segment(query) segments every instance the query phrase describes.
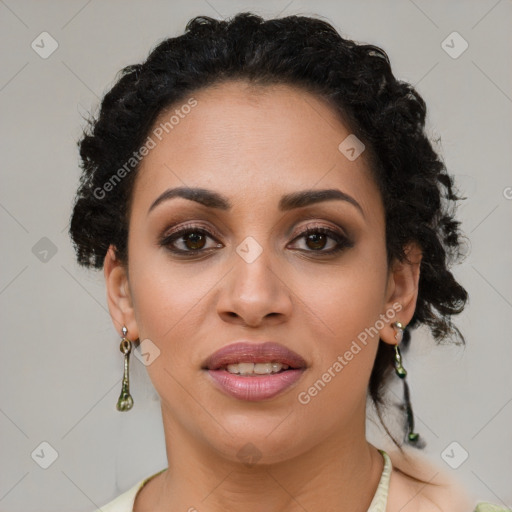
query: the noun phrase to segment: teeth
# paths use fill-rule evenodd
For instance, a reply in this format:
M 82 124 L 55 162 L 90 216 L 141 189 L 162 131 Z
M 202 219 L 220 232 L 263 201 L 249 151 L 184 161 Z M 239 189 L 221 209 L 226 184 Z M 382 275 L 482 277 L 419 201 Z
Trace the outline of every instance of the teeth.
M 227 371 L 234 374 L 247 375 L 263 375 L 267 374 L 276 373 L 282 370 L 286 370 L 290 366 L 276 362 L 262 363 L 254 363 L 242 362 L 244 363 L 232 364 L 227 365 Z

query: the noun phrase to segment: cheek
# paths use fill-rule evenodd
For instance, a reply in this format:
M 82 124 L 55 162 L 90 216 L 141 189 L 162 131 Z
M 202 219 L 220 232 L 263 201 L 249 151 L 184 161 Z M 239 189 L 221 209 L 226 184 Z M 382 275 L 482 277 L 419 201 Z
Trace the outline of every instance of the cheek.
M 201 264 L 172 264 L 163 250 L 138 251 L 135 247 L 130 256 L 130 277 L 133 302 L 137 323 L 141 336 L 152 337 L 156 340 L 162 340 L 174 337 L 174 332 L 181 324 L 188 325 L 193 321 L 196 310 L 215 283 L 214 276 L 201 270 Z
M 209 290 L 215 281 L 188 276 L 187 272 L 175 271 L 169 264 L 163 265 L 152 264 L 144 257 L 144 265 L 135 256 L 130 261 L 131 267 L 133 304 L 140 340 L 149 339 L 159 348 L 159 356 L 146 369 L 155 389 L 164 401 L 171 396 L 174 404 L 185 403 L 189 398 L 180 385 L 191 377 L 191 365 L 198 360 L 196 343 L 198 338 L 198 331 L 205 316 L 202 305 Z
M 305 423 L 312 418 L 323 417 L 327 428 L 351 423 L 351 418 L 357 418 L 365 406 L 368 385 L 379 342 L 379 336 L 375 326 L 381 312 L 381 302 L 378 291 L 359 282 L 358 286 L 352 286 L 347 283 L 343 286 L 331 286 L 328 293 L 319 293 L 308 298 L 308 303 L 317 308 L 321 321 L 307 322 L 318 329 L 311 328 L 310 335 L 311 339 L 316 340 L 316 350 L 311 354 L 313 362 L 308 376 L 296 392 L 299 413 Z
M 347 404 L 353 399 L 355 404 L 365 393 L 378 347 L 381 324 L 380 315 L 384 312 L 387 271 L 385 251 L 380 245 L 354 252 L 344 265 L 338 267 L 329 275 L 310 275 L 303 280 L 297 294 L 305 298 L 304 312 L 308 315 L 306 323 L 310 336 L 317 348 L 312 355 L 315 363 L 308 384 L 312 385 L 320 379 L 318 386 L 322 389 L 317 404 L 340 400 Z M 366 257 L 369 252 L 374 257 Z M 327 383 L 323 389 L 323 383 Z
M 304 301 L 315 320 L 315 326 L 330 339 L 338 340 L 341 345 L 350 339 L 354 338 L 366 328 L 374 325 L 379 316 L 383 311 L 386 296 L 387 268 L 384 250 L 379 245 L 369 248 L 362 248 L 353 252 L 342 264 L 334 267 L 328 272 L 324 269 L 317 269 L 316 272 L 311 271 L 297 281 L 297 293 Z
M 212 316 L 210 294 L 213 288 L 219 285 L 219 276 L 217 272 L 208 269 L 200 263 L 178 264 L 171 262 L 163 250 L 151 251 L 138 251 L 135 247 L 130 256 L 130 277 L 135 317 L 139 331 L 140 340 L 149 339 L 158 347 L 161 356 L 146 368 L 151 379 L 160 396 L 179 396 L 182 391 L 178 383 L 173 380 L 172 376 L 180 382 L 184 382 L 194 376 L 204 356 L 204 349 L 201 345 L 201 340 L 211 336 L 211 326 L 206 319 Z

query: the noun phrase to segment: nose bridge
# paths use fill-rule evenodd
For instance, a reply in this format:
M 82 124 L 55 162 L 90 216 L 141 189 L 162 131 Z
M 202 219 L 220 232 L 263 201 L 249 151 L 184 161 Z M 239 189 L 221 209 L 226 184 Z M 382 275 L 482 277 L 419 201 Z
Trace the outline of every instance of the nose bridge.
M 291 301 L 287 288 L 279 277 L 278 256 L 273 254 L 271 242 L 267 241 L 260 243 L 255 236 L 247 236 L 236 247 L 233 253 L 233 269 L 228 275 L 229 285 L 223 288 L 218 305 L 218 313 L 232 318 L 234 314 L 249 324 L 256 324 L 269 314 L 282 316 L 291 313 Z
M 274 241 L 271 239 L 274 235 L 273 222 L 276 222 L 265 201 L 261 202 L 260 200 L 251 201 L 251 207 L 237 211 L 238 227 L 235 234 L 240 241 L 235 247 L 235 252 L 240 261 L 235 259 L 235 263 L 237 270 L 246 271 L 251 275 L 255 273 L 270 272 L 272 268 L 275 264 L 273 256 Z
M 260 235 L 259 239 L 262 243 L 259 242 L 255 236 L 247 236 L 235 249 L 236 257 L 234 254 L 235 262 L 234 277 L 240 293 L 247 300 L 251 300 L 251 295 L 255 295 L 252 300 L 256 300 L 256 295 L 261 294 L 271 295 L 274 291 L 276 277 L 274 268 L 275 264 L 271 249 L 271 245 L 267 241 L 263 242 Z

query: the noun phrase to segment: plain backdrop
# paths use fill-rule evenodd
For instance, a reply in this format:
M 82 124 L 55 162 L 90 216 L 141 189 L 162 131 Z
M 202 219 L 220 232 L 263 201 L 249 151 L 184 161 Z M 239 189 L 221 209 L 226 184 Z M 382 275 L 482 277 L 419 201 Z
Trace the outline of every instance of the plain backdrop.
M 0 279 L 1 331 L 0 384 L 0 512 L 90 511 L 166 465 L 160 407 L 143 365 L 132 357 L 131 388 L 137 405 L 126 415 L 115 410 L 123 370 L 119 339 L 107 311 L 103 273 L 78 268 L 67 232 L 73 197 L 79 178 L 77 142 L 84 124 L 83 115 L 93 112 L 123 66 L 142 61 L 160 40 L 183 33 L 186 22 L 196 14 L 224 18 L 243 10 L 269 17 L 304 14 L 328 19 L 345 37 L 381 46 L 389 54 L 395 75 L 414 84 L 428 105 L 428 129 L 446 163 L 467 198 L 458 211 L 470 244 L 470 254 L 454 271 L 471 296 L 469 306 L 456 322 L 466 336 L 466 347 L 436 346 L 427 332 L 419 331 L 405 357 L 418 431 L 428 440 L 424 455 L 459 478 L 478 498 L 512 506 L 512 343 L 510 338 L 512 310 L 512 196 L 511 151 L 512 103 L 512 2 L 508 0 L 449 1 L 401 0 L 393 1 L 317 0 L 231 1 L 223 0 L 157 1 L 118 1 L 82 0 L 54 1 L 0 0 L 0 30 L 2 65 L 0 69 L 1 145 L 0 219 L 2 234 L 2 261 Z M 369 434 L 377 445 L 382 434 L 369 419 Z M 401 388 L 389 391 L 399 398 Z

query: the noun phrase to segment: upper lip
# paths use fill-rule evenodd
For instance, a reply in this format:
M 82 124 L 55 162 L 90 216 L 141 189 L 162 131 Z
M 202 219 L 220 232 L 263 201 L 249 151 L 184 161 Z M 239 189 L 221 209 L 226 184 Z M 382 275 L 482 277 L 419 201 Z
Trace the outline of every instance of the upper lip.
M 305 368 L 307 365 L 305 360 L 295 352 L 280 344 L 273 342 L 255 343 L 241 341 L 226 346 L 213 353 L 203 362 L 203 369 L 217 370 L 229 364 L 234 364 L 244 362 L 262 363 L 269 362 L 277 362 L 288 365 L 291 368 Z

